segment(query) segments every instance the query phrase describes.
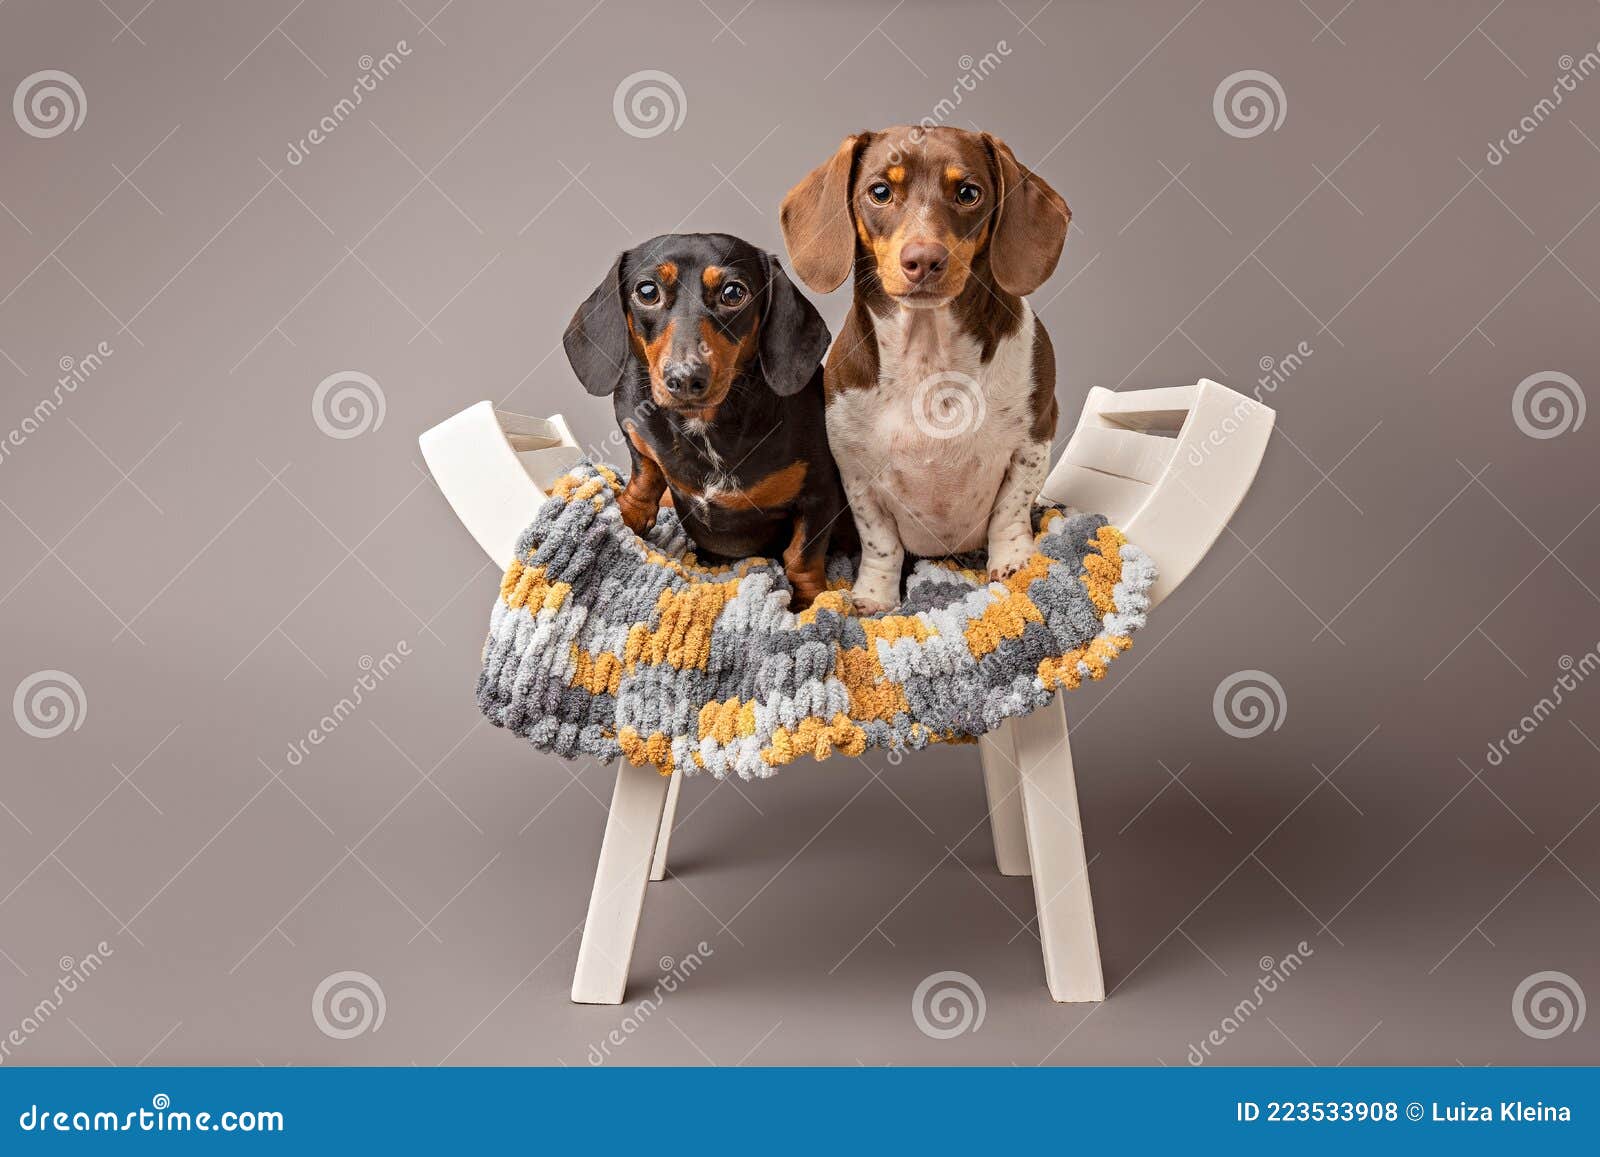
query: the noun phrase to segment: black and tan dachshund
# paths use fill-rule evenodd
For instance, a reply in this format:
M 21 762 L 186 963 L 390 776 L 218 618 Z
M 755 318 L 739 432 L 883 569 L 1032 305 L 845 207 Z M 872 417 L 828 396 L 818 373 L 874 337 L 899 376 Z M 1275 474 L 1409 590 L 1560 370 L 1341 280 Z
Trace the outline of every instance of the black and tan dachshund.
M 668 234 L 626 251 L 575 314 L 564 335 L 564 348 L 575 374 L 592 395 L 613 395 L 616 418 L 630 446 L 631 475 L 618 503 L 626 524 L 637 533 L 651 528 L 667 489 L 680 520 L 701 551 L 721 558 L 781 557 L 799 610 L 826 588 L 825 563 L 830 535 L 850 528 L 843 493 L 825 430 L 822 360 L 831 338 L 825 322 L 769 253 L 725 234 Z

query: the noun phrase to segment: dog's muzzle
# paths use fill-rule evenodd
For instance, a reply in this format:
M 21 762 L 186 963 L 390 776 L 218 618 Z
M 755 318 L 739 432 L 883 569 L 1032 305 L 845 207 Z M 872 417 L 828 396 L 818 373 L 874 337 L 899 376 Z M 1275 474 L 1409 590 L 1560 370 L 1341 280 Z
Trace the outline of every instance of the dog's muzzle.
M 673 398 L 684 401 L 696 401 L 704 396 L 710 384 L 710 372 L 706 363 L 697 359 L 666 363 L 662 369 L 662 383 Z

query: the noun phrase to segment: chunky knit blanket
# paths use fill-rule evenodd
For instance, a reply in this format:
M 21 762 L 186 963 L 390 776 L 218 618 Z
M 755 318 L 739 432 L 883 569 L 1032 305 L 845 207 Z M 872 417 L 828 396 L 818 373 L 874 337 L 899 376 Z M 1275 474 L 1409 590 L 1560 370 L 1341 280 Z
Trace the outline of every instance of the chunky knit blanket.
M 1089 678 L 1098 679 L 1144 622 L 1155 572 L 1151 559 L 1100 516 L 1044 507 L 1035 511 L 1036 553 L 1022 570 L 1003 582 L 988 582 L 979 557 L 917 561 L 902 606 L 877 617 L 859 617 L 850 608 L 851 560 L 839 555 L 829 561 L 830 588 L 805 611 L 793 614 L 781 562 L 758 557 L 716 567 L 699 563 L 674 513 L 664 508 L 647 538 L 626 528 L 616 501 L 623 482 L 610 467 L 581 462 L 559 482 L 520 540 L 494 606 L 478 686 L 478 702 L 489 720 L 564 758 L 583 755 L 719 776 L 766 777 L 801 755 L 861 754 L 867 747 L 920 748 L 931 742 L 968 742 Z

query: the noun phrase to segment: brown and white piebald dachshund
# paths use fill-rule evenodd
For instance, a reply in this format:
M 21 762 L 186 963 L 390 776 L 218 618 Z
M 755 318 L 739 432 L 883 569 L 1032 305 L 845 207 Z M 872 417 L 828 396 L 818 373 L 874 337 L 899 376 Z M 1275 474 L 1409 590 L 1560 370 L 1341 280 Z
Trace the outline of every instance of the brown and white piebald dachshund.
M 632 473 L 618 502 L 627 526 L 642 534 L 653 525 L 666 490 L 686 531 L 702 552 L 730 560 L 755 555 L 782 558 L 795 610 L 809 605 L 825 588 L 827 547 L 846 506 L 825 428 L 822 358 L 831 340 L 827 325 L 769 253 L 726 234 L 668 234 L 626 251 L 575 314 L 564 335 L 565 352 L 576 375 L 592 395 L 613 395 L 616 419 L 629 444 Z
M 846 137 L 834 153 L 788 193 L 782 205 L 782 226 L 793 269 L 809 288 L 829 293 L 853 275 L 854 301 L 826 366 L 827 429 L 864 552 L 853 592 L 856 610 L 869 614 L 897 603 L 904 555 L 940 556 L 986 548 L 990 578 L 1005 578 L 1025 564 L 1032 551 L 1030 508 L 1046 478 L 1057 417 L 1054 354 L 1049 337 L 1024 299 L 1055 271 L 1071 217 L 1065 202 L 1042 178 L 1021 165 L 1005 142 L 985 132 L 905 126 Z

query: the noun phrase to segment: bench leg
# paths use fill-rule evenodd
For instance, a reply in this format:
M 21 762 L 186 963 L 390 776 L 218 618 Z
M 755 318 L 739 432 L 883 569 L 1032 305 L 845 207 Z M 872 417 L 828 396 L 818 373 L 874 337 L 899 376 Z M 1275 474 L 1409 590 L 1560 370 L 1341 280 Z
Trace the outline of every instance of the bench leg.
M 625 993 L 628 971 L 670 781 L 650 766 L 636 767 L 621 759 L 577 961 L 572 993 L 574 1003 L 620 1004 Z
M 1015 739 L 1016 719 L 1007 719 L 998 729 L 980 738 L 979 744 L 991 830 L 998 869 L 1003 876 L 1028 876 L 1030 867 Z
M 1047 982 L 1052 998 L 1058 1002 L 1101 1001 L 1105 995 L 1073 767 L 1063 706 L 1059 693 L 1049 705 L 1014 721 L 1028 849 L 1031 857 L 1039 928 Z
M 660 881 L 665 878 L 667 871 L 669 847 L 681 788 L 682 772 L 675 770 L 671 775 L 649 878 L 653 881 Z

